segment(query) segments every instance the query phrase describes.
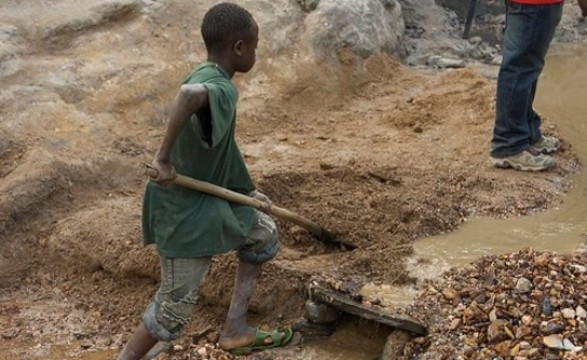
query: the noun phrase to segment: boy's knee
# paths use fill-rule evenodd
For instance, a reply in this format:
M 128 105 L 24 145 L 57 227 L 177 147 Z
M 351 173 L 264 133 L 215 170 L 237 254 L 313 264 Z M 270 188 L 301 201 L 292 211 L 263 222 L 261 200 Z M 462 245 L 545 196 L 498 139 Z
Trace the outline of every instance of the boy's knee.
M 260 264 L 268 261 L 274 258 L 278 252 L 280 246 L 278 237 L 277 226 L 270 216 L 262 212 L 258 212 L 256 221 L 246 239 L 246 245 L 238 251 L 238 256 L 241 261 L 254 264 Z
M 189 321 L 193 307 L 196 301 L 200 282 L 205 278 L 212 258 L 161 258 L 162 280 L 160 288 L 153 301 L 147 308 L 143 316 L 143 321 L 147 330 L 152 337 L 161 341 L 170 341 L 176 339 L 180 336 L 184 326 Z
M 185 325 L 189 320 L 193 306 L 190 304 L 160 304 L 155 301 L 149 305 L 143 315 L 142 319 L 146 329 L 152 337 L 160 341 L 166 341 L 168 342 L 179 338 Z

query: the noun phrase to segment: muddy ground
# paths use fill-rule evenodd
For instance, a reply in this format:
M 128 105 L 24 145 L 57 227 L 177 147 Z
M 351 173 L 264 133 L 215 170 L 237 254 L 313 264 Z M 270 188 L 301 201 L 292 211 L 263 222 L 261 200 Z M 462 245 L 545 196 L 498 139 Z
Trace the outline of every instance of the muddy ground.
M 158 263 L 153 249 L 141 246 L 140 209 L 145 182 L 140 163 L 150 160 L 160 142 L 171 101 L 186 73 L 205 56 L 197 28 L 211 2 L 107 1 L 8 1 L 0 4 L 0 116 L 0 359 L 90 358 L 97 349 L 96 359 L 108 358 L 123 344 L 158 285 Z M 383 54 L 361 60 L 343 49 L 330 61 L 317 60 L 299 40 L 305 33 L 301 21 L 306 14 L 292 1 L 285 7 L 241 0 L 258 18 L 262 29 L 258 64 L 251 73 L 237 76 L 236 82 L 241 92 L 237 128 L 239 144 L 258 186 L 277 204 L 306 216 L 358 247 L 352 251 L 316 241 L 302 229 L 279 221 L 283 249 L 277 259 L 266 267 L 251 306 L 251 320 L 264 324 L 292 323 L 303 315 L 306 282 L 316 274 L 339 278 L 355 277 L 366 283 L 403 284 L 416 281 L 408 276 L 404 262 L 415 238 L 451 231 L 468 218 L 485 215 L 500 217 L 538 212 L 559 203 L 568 186 L 568 177 L 580 169 L 570 144 L 564 143 L 557 168 L 549 173 L 523 174 L 490 168 L 487 157 L 494 110 L 495 83 L 473 69 L 420 71 L 407 67 L 395 55 Z M 235 263 L 233 254 L 216 258 L 187 334 L 210 327 L 220 328 L 228 304 Z M 557 134 L 554 122 L 546 118 L 546 133 Z

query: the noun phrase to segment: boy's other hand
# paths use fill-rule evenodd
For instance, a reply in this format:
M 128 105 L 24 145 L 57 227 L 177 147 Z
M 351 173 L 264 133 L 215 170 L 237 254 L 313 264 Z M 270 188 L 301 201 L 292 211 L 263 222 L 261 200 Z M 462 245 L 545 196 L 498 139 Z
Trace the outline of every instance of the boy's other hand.
M 270 214 L 271 212 L 272 205 L 272 201 L 264 194 L 260 192 L 256 191 L 255 192 L 253 196 L 253 197 L 258 200 L 262 201 L 264 203 L 260 208 L 260 210 L 266 213 Z
M 152 165 L 157 171 L 157 176 L 155 177 L 150 176 L 150 180 L 162 186 L 169 186 L 174 180 L 178 176 L 173 166 L 167 161 L 159 160 L 155 159 L 152 163 Z

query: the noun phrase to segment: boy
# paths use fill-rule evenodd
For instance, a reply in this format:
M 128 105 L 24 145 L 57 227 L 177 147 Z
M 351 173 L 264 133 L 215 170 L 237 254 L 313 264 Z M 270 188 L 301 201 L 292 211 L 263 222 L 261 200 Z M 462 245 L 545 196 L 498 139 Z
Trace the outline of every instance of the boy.
M 199 285 L 207 273 L 213 255 L 237 249 L 239 261 L 233 294 L 224 329 L 219 341 L 220 347 L 235 354 L 247 353 L 254 350 L 286 345 L 292 339 L 292 329 L 281 328 L 268 332 L 250 327 L 246 319 L 248 304 L 263 263 L 275 256 L 279 246 L 275 223 L 268 215 L 250 207 L 233 204 L 221 199 L 171 184 L 175 176 L 175 167 L 182 174 L 253 196 L 265 202 L 264 212 L 270 211 L 271 203 L 267 197 L 256 191 L 234 138 L 235 130 L 237 91 L 231 79 L 235 72 L 247 72 L 253 67 L 258 39 L 258 27 L 251 14 L 240 6 L 229 3 L 221 3 L 211 8 L 204 16 L 201 31 L 208 55 L 207 61 L 196 68 L 181 87 L 173 105 L 166 133 L 153 162 L 158 171 L 158 178 L 152 178 L 146 189 L 143 207 L 143 227 L 145 244 L 156 243 L 161 263 L 161 286 L 142 317 L 142 321 L 120 354 L 117 360 L 139 360 L 159 341 L 169 342 L 179 337 L 195 303 Z

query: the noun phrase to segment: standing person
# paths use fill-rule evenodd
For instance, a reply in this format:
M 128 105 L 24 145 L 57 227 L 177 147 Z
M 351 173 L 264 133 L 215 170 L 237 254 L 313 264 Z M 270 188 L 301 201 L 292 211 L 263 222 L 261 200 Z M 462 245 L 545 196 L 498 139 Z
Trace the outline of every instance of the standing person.
M 161 286 L 144 313 L 141 322 L 120 354 L 117 360 L 140 360 L 159 341 L 169 342 L 179 337 L 196 301 L 198 288 L 207 273 L 213 255 L 237 249 L 239 261 L 233 293 L 223 332 L 219 340 L 220 347 L 236 354 L 285 345 L 292 339 L 291 328 L 280 328 L 266 332 L 248 325 L 246 316 L 248 305 L 263 263 L 275 256 L 279 246 L 275 224 L 269 215 L 249 207 L 233 204 L 221 199 L 171 184 L 176 175 L 175 168 L 182 174 L 253 196 L 265 202 L 264 211 L 270 211 L 271 203 L 267 197 L 257 192 L 235 141 L 237 90 L 231 80 L 235 72 L 247 72 L 254 66 L 258 35 L 258 26 L 249 12 L 240 6 L 229 3 L 222 3 L 212 7 L 205 15 L 200 29 L 207 51 L 207 62 L 200 65 L 190 74 L 176 96 L 165 135 L 153 163 L 159 174 L 147 185 L 143 207 L 143 230 L 145 244 L 156 243 L 161 265 Z
M 587 17 L 587 0 L 578 0 L 578 4 L 580 7 L 582 11 L 582 15 L 583 17 Z
M 543 69 L 548 48 L 553 38 L 556 28 L 562 17 L 563 0 L 506 0 L 506 25 L 503 43 L 503 58 L 497 82 L 496 115 L 491 144 L 490 159 L 495 167 L 510 167 L 525 171 L 537 171 L 549 169 L 555 165 L 555 161 L 551 156 L 545 155 L 556 151 L 560 148 L 560 140 L 554 137 L 543 136 L 540 130 L 541 119 L 532 107 L 539 77 Z

